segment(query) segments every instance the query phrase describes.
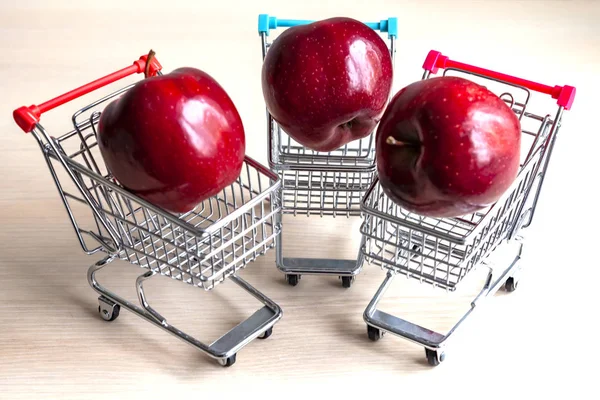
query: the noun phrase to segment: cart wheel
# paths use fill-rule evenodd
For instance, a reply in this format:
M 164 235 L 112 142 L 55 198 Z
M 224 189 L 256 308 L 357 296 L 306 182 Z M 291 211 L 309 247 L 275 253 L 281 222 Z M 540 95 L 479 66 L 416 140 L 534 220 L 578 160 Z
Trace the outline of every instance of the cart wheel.
M 518 280 L 515 280 L 514 277 L 509 277 L 506 282 L 505 285 L 505 290 L 508 292 L 512 292 L 516 290 L 518 286 Z
M 106 321 L 112 321 L 116 320 L 120 313 L 120 305 L 115 303 L 105 298 L 101 297 L 100 296 L 99 301 L 98 311 L 103 319 Z
M 219 363 L 223 366 L 225 367 L 229 367 L 233 365 L 236 361 L 236 354 L 233 355 L 225 359 L 219 359 Z
M 342 286 L 345 288 L 350 288 L 355 279 L 355 276 L 341 276 L 342 282 Z
M 369 339 L 374 342 L 379 340 L 383 336 L 383 332 L 379 329 L 370 325 L 367 325 L 367 331 Z
M 426 348 L 425 351 L 427 360 L 429 365 L 433 366 L 437 366 L 442 362 L 444 361 L 445 357 L 445 353 L 434 350 L 431 350 Z
M 258 337 L 260 339 L 266 339 L 272 335 L 273 330 L 272 326 L 271 328 L 267 329 L 263 334 Z
M 292 286 L 296 286 L 298 283 L 300 279 L 300 275 L 291 274 L 287 274 L 286 276 L 286 280 L 288 283 L 288 284 Z

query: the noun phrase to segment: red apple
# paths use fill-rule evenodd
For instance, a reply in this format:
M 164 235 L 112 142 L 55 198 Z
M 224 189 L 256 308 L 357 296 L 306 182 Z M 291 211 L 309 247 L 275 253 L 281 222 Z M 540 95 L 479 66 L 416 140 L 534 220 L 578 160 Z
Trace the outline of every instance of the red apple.
M 397 204 L 408 210 L 424 216 L 441 217 L 454 217 L 474 212 L 494 203 L 510 186 L 519 171 L 521 131 L 519 119 L 503 100 L 484 87 L 464 78 L 447 76 L 437 77 L 415 82 L 400 90 L 392 99 L 382 118 L 376 134 L 377 170 L 383 191 Z
M 161 76 L 149 77 L 140 81 L 119 98 L 108 105 L 101 114 L 98 129 L 98 145 L 107 168 L 124 188 L 159 207 L 175 213 L 187 212 L 207 198 L 214 195 L 237 179 L 241 170 L 245 152 L 245 134 L 241 119 L 233 102 L 223 88 L 210 76 L 201 70 L 186 67 L 177 69 Z
M 350 18 L 337 17 L 289 28 L 274 40 L 266 55 L 262 70 L 262 89 L 267 108 L 275 121 L 296 141 L 309 149 L 326 152 L 334 150 L 352 141 L 368 136 L 374 129 L 387 104 L 392 86 L 392 60 L 384 40 L 372 29 L 363 23 Z

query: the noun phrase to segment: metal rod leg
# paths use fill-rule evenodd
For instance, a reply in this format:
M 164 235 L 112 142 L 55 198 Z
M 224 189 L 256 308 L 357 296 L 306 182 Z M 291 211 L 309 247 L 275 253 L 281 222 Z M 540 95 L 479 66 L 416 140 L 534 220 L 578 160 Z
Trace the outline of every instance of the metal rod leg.
M 365 322 L 370 325 L 373 325 L 371 318 L 373 314 L 376 310 L 376 307 L 379 302 L 388 288 L 391 284 L 395 276 L 391 271 L 388 271 L 384 280 L 378 289 L 376 293 L 367 307 L 363 315 Z
M 230 277 L 236 284 L 244 289 L 265 305 L 247 319 L 236 326 L 211 344 L 207 345 L 182 331 L 167 323 L 166 319 L 149 305 L 148 301 L 143 288 L 143 282 L 157 273 L 153 271 L 148 271 L 138 277 L 136 281 L 136 286 L 138 298 L 142 307 L 137 306 L 100 285 L 95 276 L 96 272 L 114 260 L 114 256 L 108 256 L 89 267 L 87 277 L 91 287 L 101 295 L 99 299 L 101 311 L 104 319 L 111 320 L 116 318 L 113 313 L 116 308 L 116 316 L 119 308 L 123 307 L 132 312 L 219 361 L 223 366 L 231 366 L 235 361 L 236 353 L 255 338 L 269 336 L 273 326 L 282 317 L 282 311 L 280 307 L 242 279 L 236 276 Z
M 279 234 L 275 237 L 276 257 L 276 264 L 279 270 L 284 270 L 283 259 L 283 253 L 282 249 L 283 245 L 283 229 L 280 229 Z M 276 213 L 275 218 L 275 225 L 282 228 L 282 210 Z
M 338 259 L 309 258 L 287 257 L 283 257 L 283 228 L 276 240 L 276 265 L 279 270 L 286 274 L 286 278 L 291 285 L 295 286 L 302 275 L 332 275 L 342 277 L 344 287 L 350 287 L 356 276 L 362 268 L 362 255 L 359 250 L 359 256 L 356 260 Z M 282 223 L 282 214 L 278 212 L 277 222 Z
M 279 305 L 274 302 L 244 280 L 240 277 L 236 275 L 232 275 L 229 279 L 245 290 L 255 298 L 266 306 L 270 308 L 275 312 L 282 315 L 282 310 Z
M 143 288 L 143 281 L 155 275 L 157 273 L 154 271 L 149 271 L 144 274 L 140 275 L 136 280 L 136 286 L 139 302 L 149 315 L 162 325 L 166 327 L 168 324 L 165 318 L 157 312 L 148 304 Z
M 508 279 L 515 279 L 520 268 L 519 264 L 523 246 L 520 242 L 518 253 L 509 266 L 502 271 L 497 279 L 493 281 L 493 270 L 489 267 L 489 271 L 482 289 L 471 303 L 470 307 L 458 321 L 445 335 L 420 326 L 377 309 L 377 305 L 390 285 L 395 275 L 392 271 L 388 271 L 384 280 L 363 314 L 363 318 L 367 324 L 369 337 L 374 342 L 382 336 L 382 332 L 389 332 L 425 347 L 428 360 L 431 365 L 436 365 L 444 360 L 445 354 L 443 350 L 447 341 L 454 332 L 481 303 L 481 300 L 495 293 L 503 284 L 508 284 Z M 516 285 L 515 281 L 511 285 Z

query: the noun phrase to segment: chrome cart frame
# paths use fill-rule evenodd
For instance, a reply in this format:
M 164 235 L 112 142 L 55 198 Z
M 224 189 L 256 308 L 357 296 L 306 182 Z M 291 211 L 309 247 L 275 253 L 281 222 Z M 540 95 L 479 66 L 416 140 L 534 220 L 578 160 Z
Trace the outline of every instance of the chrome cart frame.
M 374 132 L 362 139 L 351 142 L 340 148 L 330 152 L 319 152 L 308 149 L 295 141 L 280 127 L 267 110 L 268 159 L 270 168 L 279 174 L 282 184 L 279 189 L 282 206 L 276 217 L 277 225 L 283 228 L 283 214 L 297 215 L 340 216 L 361 216 L 360 201 L 371 183 L 375 173 L 374 148 Z M 363 257 L 359 251 L 357 260 L 283 257 L 283 240 L 281 234 L 276 237 L 276 267 L 285 274 L 286 280 L 290 285 L 295 286 L 302 275 L 336 275 L 342 278 L 342 286 L 349 288 L 360 271 Z M 281 19 L 261 13 L 258 19 L 258 31 L 261 38 L 263 61 L 271 44 L 268 39 L 271 31 L 283 27 L 291 27 L 312 23 L 312 20 L 297 20 Z M 395 59 L 397 31 L 397 18 L 391 18 L 378 22 L 365 24 L 377 31 L 387 32 L 392 63 Z
M 54 138 L 39 122 L 42 114 L 70 101 L 132 74 L 144 72 L 148 76 L 160 74 L 161 67 L 157 60 L 143 56 L 132 65 L 37 106 L 22 107 L 14 111 L 15 122 L 26 132 L 30 132 L 37 141 L 48 166 L 82 249 L 88 255 L 105 254 L 102 259 L 91 266 L 87 274 L 89 283 L 99 294 L 99 313 L 107 321 L 114 321 L 123 307 L 207 354 L 225 367 L 235 363 L 237 352 L 254 339 L 270 337 L 274 324 L 283 316 L 280 307 L 241 278 L 236 273 L 273 247 L 275 238 L 279 233 L 276 223 L 276 215 L 280 208 L 277 195 L 280 183 L 278 176 L 251 158 L 246 157 L 240 174 L 236 181 L 216 195 L 206 200 L 190 211 L 183 214 L 173 214 L 155 206 L 122 188 L 106 169 L 97 146 L 97 125 L 103 107 L 133 86 L 133 84 L 109 94 L 77 111 L 72 116 L 73 130 Z M 228 279 L 249 293 L 264 305 L 247 319 L 210 344 L 205 344 L 170 324 L 158 311 L 151 307 L 142 284 L 154 275 L 162 275 L 209 291 Z M 136 279 L 139 307 L 105 288 L 97 281 L 95 274 L 98 270 L 117 259 L 139 266 L 146 271 Z
M 575 97 L 575 88 L 570 86 L 549 86 L 451 60 L 437 51 L 430 51 L 423 65 L 425 80 L 443 68 L 443 75 L 454 74 L 483 84 L 503 99 L 517 115 L 521 123 L 523 148 L 519 173 L 511 186 L 496 203 L 483 210 L 457 218 L 430 218 L 411 213 L 391 201 L 383 192 L 378 178 L 374 179 L 361 204 L 364 215 L 361 231 L 364 241 L 361 249 L 366 261 L 380 266 L 387 271 L 385 279 L 364 313 L 369 338 L 376 342 L 386 331 L 424 346 L 429 364 L 438 365 L 445 357 L 444 347 L 451 335 L 485 297 L 492 295 L 502 286 L 511 293 L 517 287 L 523 241 L 522 230 L 531 224 L 564 111 L 570 109 Z M 379 310 L 377 306 L 386 290 L 398 274 L 453 292 L 470 272 L 482 264 L 489 270 L 483 287 L 464 316 L 445 334 L 435 332 Z M 504 266 L 487 263 L 497 247 L 515 244 L 516 253 L 512 262 Z M 551 106 L 554 116 L 540 112 Z

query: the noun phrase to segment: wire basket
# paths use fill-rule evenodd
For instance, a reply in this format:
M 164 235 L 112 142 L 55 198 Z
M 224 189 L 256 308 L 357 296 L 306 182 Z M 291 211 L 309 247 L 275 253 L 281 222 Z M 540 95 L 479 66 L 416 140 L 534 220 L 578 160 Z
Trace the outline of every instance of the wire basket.
M 237 180 L 216 195 L 204 201 L 189 212 L 178 215 L 159 209 L 122 189 L 107 171 L 98 152 L 96 128 L 100 113 L 92 110 L 117 96 L 118 92 L 110 95 L 76 113 L 75 130 L 55 140 L 62 152 L 66 146 L 73 147 L 73 151 L 68 153 L 68 165 L 75 171 L 80 186 L 84 187 L 99 210 L 121 249 L 118 255 L 121 259 L 181 281 L 210 290 L 273 246 L 275 233 L 273 217 L 277 210 L 271 201 L 271 196 L 280 184 L 276 175 L 247 156 Z M 87 229 L 78 225 L 76 230 L 79 235 L 87 235 L 100 240 L 101 247 L 112 241 L 111 235 L 96 218 L 95 224 Z M 74 190 L 64 193 L 67 200 L 74 200 L 85 203 L 85 199 Z M 48 147 L 51 157 L 56 160 L 54 152 Z M 86 252 L 90 250 L 84 241 Z
M 525 133 L 535 135 L 534 146 L 527 160 L 522 164 L 518 176 L 510 187 L 495 204 L 480 211 L 457 218 L 438 218 L 426 217 L 409 212 L 397 205 L 384 194 L 378 179 L 376 179 L 364 199 L 363 207 L 365 218 L 360 231 L 367 238 L 363 248 L 364 255 L 374 263 L 419 280 L 450 290 L 455 290 L 458 284 L 478 263 L 486 258 L 503 240 L 508 239 L 518 223 L 520 228 L 532 212 L 530 208 L 525 209 L 526 214 L 522 214 L 527 196 L 532 187 L 549 145 L 549 133 L 554 121 L 547 116 L 543 117 L 526 112 L 523 117 L 540 126 L 536 132 Z

